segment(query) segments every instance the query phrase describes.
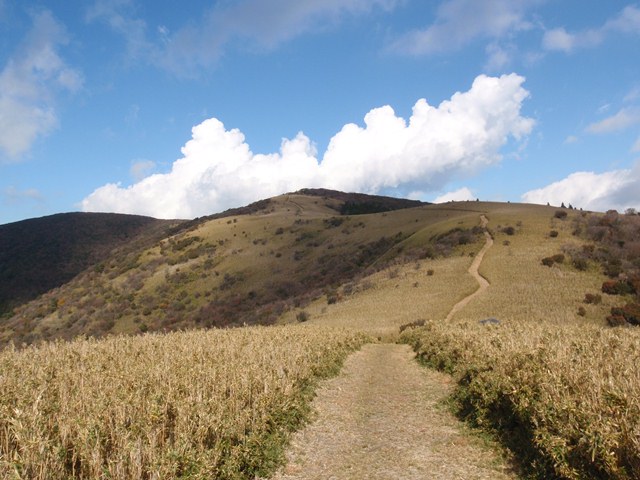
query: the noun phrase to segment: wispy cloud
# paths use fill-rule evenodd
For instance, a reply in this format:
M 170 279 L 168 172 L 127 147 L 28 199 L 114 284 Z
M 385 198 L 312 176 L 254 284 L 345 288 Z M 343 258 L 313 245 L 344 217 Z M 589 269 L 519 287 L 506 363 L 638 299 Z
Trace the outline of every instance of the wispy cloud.
M 66 65 L 57 50 L 69 41 L 64 28 L 48 10 L 33 14 L 33 25 L 21 44 L 9 59 L 0 73 L 0 148 L 6 155 L 5 161 L 15 161 L 30 148 L 36 139 L 51 132 L 58 124 L 55 108 L 55 96 L 60 90 L 77 91 L 82 85 L 83 81 L 80 72 Z
M 569 32 L 563 27 L 551 29 L 545 32 L 542 44 L 544 49 L 552 51 L 562 51 L 566 53 L 570 53 L 578 49 L 595 47 L 603 43 L 607 37 L 613 34 L 619 34 L 636 35 L 640 34 L 640 8 L 634 5 L 629 5 L 622 10 L 618 15 L 606 21 L 603 25 L 590 29 L 574 32 Z
M 13 186 L 9 186 L 2 191 L 3 203 L 10 205 L 14 205 L 22 203 L 26 201 L 32 202 L 43 203 L 44 199 L 43 195 L 38 190 L 33 188 L 22 190 L 17 189 Z
M 403 0 L 240 0 L 233 2 L 218 2 L 212 7 L 203 11 L 199 18 L 171 32 L 165 25 L 149 26 L 143 19 L 136 17 L 134 0 L 96 0 L 85 15 L 88 21 L 102 21 L 126 41 L 128 57 L 135 60 L 143 58 L 149 63 L 162 67 L 177 74 L 188 76 L 214 65 L 232 43 L 254 50 L 268 51 L 287 41 L 309 32 L 320 31 L 340 23 L 344 17 L 367 14 L 376 9 L 391 10 Z
M 405 34 L 392 43 L 390 49 L 397 52 L 412 55 L 434 54 L 455 51 L 478 39 L 490 39 L 494 41 L 516 32 L 531 29 L 532 25 L 526 18 L 526 14 L 530 8 L 543 2 L 539 0 L 496 0 L 488 1 L 466 0 L 447 0 L 442 3 L 437 11 L 435 22 L 422 29 L 415 30 Z M 488 53 L 493 56 L 492 63 L 504 61 L 495 56 L 505 55 L 505 51 L 498 51 L 495 47 Z
M 126 188 L 118 184 L 108 184 L 97 189 L 82 201 L 83 210 L 137 213 L 160 217 L 193 217 L 207 214 L 304 187 L 324 187 L 373 193 L 389 190 L 437 192 L 453 179 L 464 178 L 501 161 L 500 151 L 510 138 L 523 139 L 532 131 L 534 121 L 520 114 L 521 106 L 529 93 L 522 87 L 525 78 L 512 74 L 499 77 L 478 76 L 468 91 L 456 93 L 437 107 L 430 106 L 425 99 L 418 100 L 408 121 L 396 115 L 390 105 L 373 109 L 364 118 L 364 125 L 347 124 L 334 136 L 320 161 L 313 143 L 301 131 L 294 139 L 283 139 L 279 153 L 254 154 L 238 129 L 227 130 L 218 119 L 209 119 L 192 129 L 192 138 L 182 149 L 183 158 L 175 161 L 169 173 L 152 175 Z
M 136 182 L 140 181 L 146 177 L 156 169 L 156 163 L 150 160 L 137 160 L 132 163 L 130 169 L 130 175 Z
M 97 0 L 86 10 L 85 20 L 90 23 L 98 21 L 106 23 L 113 31 L 125 40 L 126 48 L 126 57 L 131 61 L 137 61 L 146 60 L 153 55 L 156 48 L 151 40 L 148 39 L 147 29 L 147 25 L 145 21 L 135 16 L 135 6 L 133 0 Z
M 619 131 L 640 123 L 640 109 L 631 107 L 629 108 L 624 108 L 617 112 L 617 113 L 602 120 L 591 124 L 586 127 L 586 132 L 594 134 L 604 134 Z

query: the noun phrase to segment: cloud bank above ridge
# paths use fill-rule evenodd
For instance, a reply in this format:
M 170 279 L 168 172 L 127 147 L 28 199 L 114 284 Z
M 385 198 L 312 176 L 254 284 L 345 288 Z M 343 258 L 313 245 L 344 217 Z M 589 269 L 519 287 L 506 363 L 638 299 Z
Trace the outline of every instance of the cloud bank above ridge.
M 628 208 L 640 209 L 640 160 L 630 169 L 615 170 L 599 173 L 585 171 L 572 173 L 565 178 L 539 189 L 532 190 L 522 195 L 522 200 L 528 203 L 547 204 L 558 206 L 562 203 L 587 210 L 602 211 L 613 209 L 624 211 Z
M 498 77 L 478 76 L 468 91 L 456 93 L 437 107 L 429 105 L 425 99 L 418 100 L 408 121 L 396 115 L 390 106 L 375 108 L 364 117 L 364 126 L 348 123 L 331 139 L 321 161 L 312 141 L 300 131 L 293 139 L 283 139 L 278 153 L 259 154 L 253 153 L 239 129 L 227 130 L 220 120 L 211 118 L 192 128 L 192 137 L 182 149 L 182 158 L 174 162 L 170 172 L 151 175 L 130 186 L 111 183 L 98 188 L 81 202 L 81 210 L 144 214 L 161 218 L 190 218 L 209 214 L 264 198 L 306 187 L 323 187 L 349 191 L 376 193 L 386 190 L 419 190 L 425 193 L 439 191 L 452 179 L 466 177 L 501 161 L 500 149 L 511 139 L 521 140 L 531 132 L 535 121 L 521 115 L 522 102 L 530 95 L 522 85 L 525 79 L 515 73 Z

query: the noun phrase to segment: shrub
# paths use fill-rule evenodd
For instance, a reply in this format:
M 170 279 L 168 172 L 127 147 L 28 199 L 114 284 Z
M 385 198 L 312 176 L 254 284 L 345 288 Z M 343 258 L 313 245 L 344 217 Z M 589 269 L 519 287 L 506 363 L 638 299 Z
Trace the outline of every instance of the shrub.
M 515 228 L 512 226 L 507 226 L 502 229 L 502 232 L 506 234 L 507 235 L 511 236 L 515 234 Z
M 577 257 L 579 258 L 574 258 L 572 263 L 575 268 L 580 271 L 586 271 L 588 267 L 588 263 L 586 259 L 581 257 Z
M 603 282 L 603 283 L 601 288 L 602 292 L 610 295 L 624 295 L 634 293 L 633 288 L 626 280 L 611 280 Z
M 309 313 L 303 310 L 296 315 L 296 319 L 300 322 L 306 322 L 309 318 Z
M 427 271 L 427 275 L 429 276 L 433 276 L 435 272 L 434 271 L 433 269 L 428 269 Z
M 601 303 L 603 297 L 599 294 L 585 293 L 584 303 L 588 304 L 592 304 L 596 305 Z
M 620 315 L 611 315 L 607 317 L 606 318 L 607 322 L 609 326 L 613 327 L 617 327 L 627 325 L 627 323 L 624 317 Z
M 608 320 L 612 317 L 614 322 L 620 322 L 620 317 L 625 321 L 623 322 L 633 325 L 640 325 L 640 303 L 629 303 L 622 307 L 611 307 L 611 316 L 606 318 L 611 326 L 612 321 Z
M 557 230 L 551 230 L 549 234 L 549 235 L 551 238 L 555 238 L 558 237 L 559 233 Z
M 586 314 L 586 309 L 582 306 L 581 305 L 578 309 L 577 314 L 582 317 L 584 317 Z
M 554 262 L 552 257 L 546 257 L 541 260 L 541 263 L 545 266 L 549 267 L 553 266 Z
M 566 211 L 560 210 L 556 210 L 555 214 L 554 212 L 554 217 L 562 220 L 566 218 L 567 216 L 568 215 Z
M 339 296 L 337 292 L 335 291 L 331 291 L 327 293 L 327 302 L 329 305 L 337 303 L 339 299 Z
M 401 325 L 399 328 L 400 333 L 409 328 L 415 328 L 424 326 L 426 322 L 424 319 L 419 319 L 419 320 Z

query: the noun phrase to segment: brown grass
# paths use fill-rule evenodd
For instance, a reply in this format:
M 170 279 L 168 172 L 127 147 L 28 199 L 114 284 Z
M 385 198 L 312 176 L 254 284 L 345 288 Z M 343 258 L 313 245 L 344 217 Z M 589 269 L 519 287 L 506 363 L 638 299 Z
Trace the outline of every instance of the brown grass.
M 481 426 L 494 428 L 507 444 L 533 465 L 538 474 L 570 479 L 589 478 L 627 479 L 640 477 L 640 372 L 636 367 L 640 359 L 640 331 L 624 329 L 610 329 L 588 325 L 561 325 L 546 323 L 516 323 L 494 327 L 465 322 L 457 325 L 443 325 L 432 321 L 428 326 L 403 333 L 403 340 L 412 344 L 422 359 L 430 365 L 452 373 L 458 382 L 456 397 L 460 414 Z
M 0 353 L 0 477 L 40 479 L 87 478 L 137 479 L 194 478 L 245 478 L 268 471 L 281 460 L 283 443 L 288 431 L 300 424 L 306 413 L 311 387 L 316 378 L 336 373 L 345 356 L 365 341 L 365 336 L 342 329 L 299 326 L 180 333 L 52 343 L 19 351 L 6 349 Z

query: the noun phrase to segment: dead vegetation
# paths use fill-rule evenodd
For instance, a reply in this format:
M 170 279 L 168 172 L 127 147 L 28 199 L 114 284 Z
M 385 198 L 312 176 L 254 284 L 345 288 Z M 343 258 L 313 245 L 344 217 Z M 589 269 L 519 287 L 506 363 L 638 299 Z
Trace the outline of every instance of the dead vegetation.
M 283 444 L 289 432 L 301 424 L 308 412 L 311 389 L 317 378 L 336 373 L 347 354 L 361 346 L 367 337 L 347 330 L 305 326 L 241 329 L 110 338 L 106 340 L 78 340 L 70 343 L 56 342 L 19 351 L 7 348 L 0 353 L 0 477 L 7 479 L 43 479 L 98 478 L 121 479 L 218 478 L 239 479 L 267 473 L 281 461 Z
M 466 322 L 456 325 L 431 322 L 423 328 L 404 331 L 402 339 L 413 346 L 421 359 L 428 365 L 452 374 L 457 382 L 457 390 L 454 395 L 459 415 L 476 425 L 493 430 L 539 477 L 572 479 L 591 478 L 628 479 L 640 476 L 640 372 L 635 366 L 640 360 L 640 332 L 634 330 L 614 330 L 588 325 L 560 325 L 533 321 L 529 323 L 514 323 L 489 326 Z

